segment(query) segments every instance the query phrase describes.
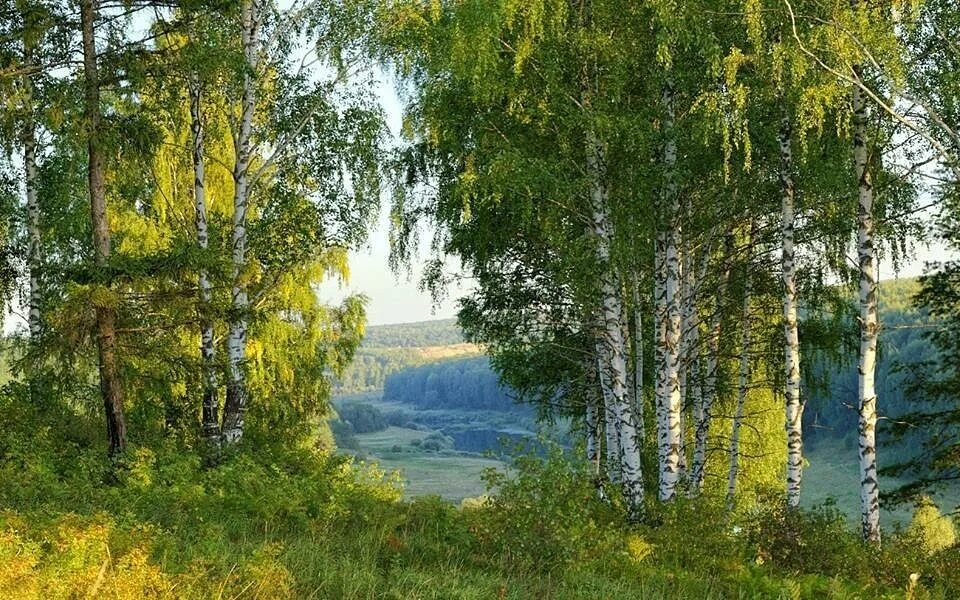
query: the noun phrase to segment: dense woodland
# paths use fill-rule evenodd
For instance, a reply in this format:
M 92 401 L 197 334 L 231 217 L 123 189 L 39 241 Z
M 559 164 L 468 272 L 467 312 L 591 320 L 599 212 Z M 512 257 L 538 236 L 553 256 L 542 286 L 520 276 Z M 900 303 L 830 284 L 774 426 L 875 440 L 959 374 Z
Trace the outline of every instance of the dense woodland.
M 956 492 L 960 339 L 960 262 L 932 261 L 915 289 L 888 293 L 877 282 L 931 244 L 960 251 L 960 13 L 955 0 L 357 0 L 273 2 L 269 0 L 0 0 L 0 299 L 23 322 L 2 345 L 6 379 L 0 398 L 0 593 L 12 597 L 696 597 L 958 597 L 960 550 L 941 492 Z M 435 499 L 403 501 L 394 475 L 334 452 L 331 397 L 365 336 L 365 296 L 353 294 L 334 307 L 321 302 L 317 290 L 349 279 L 348 251 L 363 247 L 382 209 L 390 212 L 391 269 L 400 272 L 425 259 L 423 287 L 439 298 L 458 277 L 472 282 L 457 315 L 467 341 L 487 352 L 495 380 L 481 358 L 392 372 L 347 385 L 415 390 L 409 402 L 431 408 L 466 384 L 485 405 L 505 390 L 548 422 L 571 423 L 577 443 L 518 456 L 509 472 L 488 472 L 489 494 L 456 507 Z M 803 510 L 805 443 L 819 443 L 825 429 L 844 433 L 859 466 L 860 525 L 853 532 L 832 506 Z M 402 132 L 391 137 L 378 89 L 395 83 L 404 111 Z M 880 498 L 917 505 L 908 528 L 884 525 Z M 413 325 L 404 341 L 370 338 L 370 346 L 426 346 L 436 342 Z
M 361 345 L 356 351 L 351 361 L 335 381 L 335 393 L 369 392 L 383 389 L 385 380 L 391 373 L 410 367 L 438 360 L 462 356 L 474 356 L 481 353 L 481 348 L 477 345 L 465 343 L 463 333 L 454 320 L 435 320 L 437 321 L 375 326 L 366 329 Z

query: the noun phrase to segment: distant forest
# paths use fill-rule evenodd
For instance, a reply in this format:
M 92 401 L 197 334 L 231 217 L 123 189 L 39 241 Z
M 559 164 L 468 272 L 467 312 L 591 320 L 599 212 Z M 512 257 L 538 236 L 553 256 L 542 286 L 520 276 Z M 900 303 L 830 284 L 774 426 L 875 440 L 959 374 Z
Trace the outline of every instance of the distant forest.
M 413 405 L 421 409 L 447 409 L 513 411 L 519 408 L 508 389 L 500 383 L 497 375 L 491 370 L 488 357 L 483 356 L 435 362 L 393 373 L 386 377 L 383 394 L 383 400 L 401 402 Z
M 883 327 L 880 332 L 879 355 L 876 381 L 881 410 L 881 423 L 877 430 L 882 444 L 891 442 L 886 422 L 899 416 L 924 409 L 922 393 L 911 388 L 916 369 L 937 357 L 936 348 L 923 336 L 933 325 L 929 317 L 914 306 L 912 299 L 921 289 L 916 279 L 881 281 L 879 296 L 879 310 Z M 857 365 L 848 352 L 830 353 L 822 350 L 805 359 L 809 375 L 805 387 L 806 407 L 804 413 L 804 424 L 809 443 L 827 437 L 844 439 L 851 448 L 857 444 Z M 848 349 L 859 344 L 858 328 L 853 314 L 844 317 L 845 331 L 840 343 Z M 846 361 L 840 361 L 838 357 L 847 357 Z
M 377 391 L 383 389 L 386 376 L 391 373 L 437 360 L 466 355 L 474 356 L 480 353 L 479 347 L 464 342 L 463 334 L 453 318 L 443 320 L 374 326 L 368 328 L 354 359 L 335 382 L 335 391 L 340 394 Z
M 383 399 L 407 404 L 420 409 L 528 411 L 513 399 L 514 393 L 499 382 L 486 357 L 474 354 L 475 350 L 463 347 L 463 336 L 455 321 L 450 319 L 415 323 L 377 326 L 369 329 L 355 360 L 339 383 L 341 393 L 383 391 Z M 910 383 L 915 369 L 936 357 L 934 348 L 923 336 L 930 327 L 930 318 L 915 307 L 911 299 L 920 289 L 916 279 L 885 280 L 880 286 L 880 313 L 884 326 L 880 334 L 880 355 L 877 372 L 877 384 L 885 418 L 893 418 L 922 408 L 920 395 L 911 395 Z M 843 331 L 834 352 L 820 349 L 804 357 L 808 375 L 804 384 L 804 424 L 811 446 L 824 439 L 839 439 L 853 447 L 857 440 L 857 364 L 840 358 L 851 355 L 845 350 L 859 343 L 852 297 L 849 313 L 837 316 Z M 886 427 L 880 426 L 881 443 L 892 443 Z M 806 321 L 801 325 L 811 330 L 818 324 Z M 449 355 L 443 350 L 443 341 L 448 343 Z M 425 353 L 420 345 L 432 348 Z
M 462 331 L 454 319 L 439 320 L 372 326 L 367 328 L 362 344 L 362 348 L 398 348 L 444 346 L 462 343 L 465 341 Z

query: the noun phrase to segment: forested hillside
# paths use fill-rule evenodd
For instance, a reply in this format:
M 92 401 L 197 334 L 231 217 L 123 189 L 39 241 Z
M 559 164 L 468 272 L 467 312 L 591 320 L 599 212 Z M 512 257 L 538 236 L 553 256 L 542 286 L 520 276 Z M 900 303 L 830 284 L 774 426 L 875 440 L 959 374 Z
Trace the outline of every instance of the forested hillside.
M 383 389 L 383 400 L 407 403 L 422 409 L 451 408 L 466 410 L 518 411 L 519 407 L 511 397 L 510 391 L 499 382 L 498 377 L 490 368 L 488 359 L 484 356 L 468 359 L 439 361 L 413 368 L 404 369 L 387 376 Z
M 0 308 L 5 320 L 0 363 L 0 598 L 394 599 L 863 598 L 923 600 L 960 598 L 960 259 L 960 165 L 960 8 L 955 0 L 0 0 Z M 367 328 L 369 297 L 351 277 L 353 255 L 370 249 L 387 254 L 366 280 L 418 272 L 424 303 L 456 300 L 457 321 Z M 917 281 L 880 283 L 879 274 L 929 259 Z M 416 317 L 383 298 L 399 323 Z
M 362 347 L 369 348 L 428 347 L 451 346 L 465 342 L 463 332 L 454 319 L 442 319 L 421 322 L 381 325 L 368 327 L 365 333 Z
M 879 316 L 883 325 L 879 337 L 879 355 L 877 365 L 877 396 L 883 399 L 882 414 L 889 419 L 895 419 L 924 407 L 926 399 L 922 390 L 911 388 L 910 384 L 915 378 L 914 371 L 940 356 L 925 334 L 936 326 L 927 312 L 917 308 L 913 300 L 922 288 L 916 279 L 881 281 L 879 287 Z M 847 440 L 848 444 L 856 444 L 857 428 L 857 416 L 855 408 L 857 396 L 857 365 L 848 359 L 849 354 L 842 352 L 822 351 L 813 353 L 808 359 L 811 365 L 804 421 L 812 442 L 821 437 L 836 437 Z M 855 327 L 850 317 L 845 325 L 846 339 L 843 344 L 848 348 L 857 344 Z M 890 441 L 886 427 L 882 426 L 877 430 L 882 440 Z
M 482 348 L 465 342 L 462 332 L 454 320 L 437 320 L 423 322 L 374 326 L 368 327 L 352 361 L 337 379 L 335 385 L 336 392 L 342 394 L 373 391 L 383 389 L 386 377 L 393 372 L 430 362 L 460 356 L 480 355 Z

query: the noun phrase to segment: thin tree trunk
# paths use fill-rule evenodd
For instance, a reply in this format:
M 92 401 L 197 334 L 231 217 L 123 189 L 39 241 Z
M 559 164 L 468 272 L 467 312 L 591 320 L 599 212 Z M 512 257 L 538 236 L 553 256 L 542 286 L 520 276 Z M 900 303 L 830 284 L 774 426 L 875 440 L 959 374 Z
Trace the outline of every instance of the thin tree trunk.
M 644 367 L 643 356 L 643 340 L 642 311 L 640 303 L 640 293 L 639 278 L 634 275 L 633 295 L 635 318 L 634 340 L 635 344 L 634 369 L 634 411 L 637 428 L 637 436 L 640 441 L 641 447 L 645 436 L 645 423 L 643 389 L 643 371 Z
M 669 393 L 666 376 L 666 335 L 668 328 L 668 316 L 666 286 L 666 231 L 658 231 L 655 240 L 654 269 L 654 296 L 655 346 L 654 364 L 655 374 L 655 411 L 656 427 L 657 463 L 659 468 L 658 477 L 666 460 L 667 442 L 667 420 L 666 411 Z
M 600 441 L 599 434 L 600 430 L 599 413 L 597 404 L 591 400 L 587 400 L 585 416 L 586 436 L 586 451 L 588 463 L 590 464 L 591 473 L 595 478 L 599 478 L 600 474 Z
M 205 438 L 210 442 L 215 444 L 219 442 L 220 435 L 215 358 L 214 331 L 210 313 L 212 297 L 212 288 L 206 268 L 202 268 L 199 273 L 200 318 L 203 391 L 202 408 L 202 428 Z M 189 85 L 193 154 L 195 215 L 198 246 L 205 253 L 209 244 L 205 190 L 204 149 L 204 135 L 201 108 L 201 92 L 199 78 L 194 74 Z
M 860 277 L 860 326 L 861 336 L 858 373 L 859 403 L 859 458 L 861 485 L 861 519 L 863 539 L 879 545 L 881 540 L 876 451 L 876 411 L 877 395 L 875 387 L 875 373 L 879 325 L 877 307 L 876 260 L 874 243 L 873 200 L 873 187 L 869 164 L 867 124 L 867 104 L 860 87 L 854 86 L 852 99 L 855 167 L 858 180 L 858 250 Z
M 599 497 L 602 501 L 607 498 L 603 483 L 601 464 L 601 440 L 603 424 L 600 419 L 600 408 L 602 404 L 602 399 L 598 394 L 598 373 L 594 361 L 587 360 L 585 366 L 585 375 L 587 382 L 585 389 L 585 404 L 586 452 L 591 474 Z
M 80 0 L 85 87 L 85 116 L 87 123 L 88 155 L 88 182 L 90 199 L 95 262 L 98 267 L 106 269 L 111 251 L 111 241 L 108 223 L 105 190 L 105 171 L 104 158 L 100 145 L 100 92 L 94 31 L 96 16 L 93 0 Z M 126 449 L 126 427 L 123 409 L 122 391 L 118 374 L 116 352 L 116 319 L 115 308 L 102 303 L 95 307 L 99 362 L 100 387 L 104 406 L 110 455 L 115 455 Z
M 620 470 L 622 489 L 631 519 L 637 519 L 641 515 L 644 495 L 638 440 L 627 389 L 626 344 L 623 333 L 624 311 L 620 294 L 621 288 L 618 275 L 609 253 L 613 234 L 609 215 L 604 146 L 592 131 L 588 131 L 586 142 L 586 157 L 587 171 L 591 179 L 591 196 L 592 230 L 596 245 L 601 305 L 602 326 L 600 339 L 602 352 L 601 369 L 607 379 L 617 425 L 616 429 L 620 450 Z
M 750 363 L 752 340 L 752 323 L 750 310 L 752 293 L 751 260 L 754 235 L 754 223 L 751 224 L 747 245 L 748 251 L 746 262 L 744 285 L 742 315 L 742 333 L 737 402 L 732 427 L 729 450 L 729 466 L 726 499 L 728 508 L 732 509 L 735 502 L 736 485 L 739 472 L 740 436 L 746 398 L 748 392 L 750 380 Z
M 29 301 L 28 324 L 31 340 L 34 344 L 39 340 L 42 328 L 41 309 L 41 264 L 40 211 L 38 202 L 36 152 L 37 146 L 35 124 L 33 114 L 34 107 L 33 84 L 30 73 L 25 73 L 22 78 L 23 92 L 23 102 L 25 109 L 23 128 L 23 159 L 26 193 L 27 227 L 28 238 L 27 263 L 29 274 Z M 33 65 L 33 46 L 28 35 L 24 35 L 24 67 L 28 72 Z
M 612 393 L 603 363 L 604 348 L 598 335 L 596 346 L 597 354 L 596 366 L 597 370 L 597 378 L 600 388 L 603 411 L 603 421 L 602 425 L 605 438 L 606 458 L 606 466 L 605 470 L 607 478 L 614 484 L 619 484 L 621 480 L 621 469 L 620 458 L 621 454 L 620 443 L 617 427 L 619 421 L 618 408 Z
M 688 465 L 688 450 L 686 438 L 687 412 L 699 413 L 701 408 L 701 384 L 698 371 L 699 353 L 699 330 L 696 304 L 694 259 L 689 238 L 689 236 L 683 235 L 681 301 L 682 305 L 681 318 L 681 357 L 680 361 L 681 401 L 680 481 L 687 482 L 689 474 Z M 700 419 L 699 415 L 694 414 L 694 423 Z
M 702 492 L 705 476 L 708 435 L 712 421 L 712 412 L 717 396 L 717 377 L 719 365 L 720 340 L 723 310 L 722 302 L 725 297 L 731 271 L 733 248 L 733 232 L 728 230 L 725 243 L 724 267 L 715 295 L 715 302 L 707 340 L 707 354 L 701 405 L 695 424 L 695 444 L 690 486 L 690 494 L 693 498 Z M 705 267 L 709 258 L 705 258 Z M 702 271 L 706 274 L 706 267 Z
M 242 7 L 242 42 L 246 67 L 244 71 L 240 127 L 236 139 L 236 160 L 233 173 L 234 185 L 234 206 L 232 240 L 233 285 L 232 290 L 232 314 L 227 341 L 228 359 L 228 384 L 221 431 L 224 443 L 232 445 L 242 437 L 248 398 L 245 370 L 249 304 L 247 286 L 244 277 L 247 266 L 246 251 L 247 233 L 246 229 L 249 200 L 248 177 L 252 150 L 251 137 L 256 98 L 256 73 L 258 62 L 258 51 L 260 18 L 258 0 L 244 0 Z
M 660 466 L 660 476 L 659 497 L 661 501 L 671 501 L 675 496 L 680 473 L 681 432 L 680 427 L 681 398 L 679 384 L 679 358 L 681 330 L 680 297 L 680 269 L 678 251 L 679 232 L 678 224 L 679 202 L 675 177 L 677 150 L 673 132 L 674 114 L 672 82 L 668 82 L 663 88 L 663 101 L 664 109 L 663 128 L 665 137 L 664 158 L 665 179 L 664 184 L 664 204 L 668 209 L 667 218 L 663 224 L 666 228 L 665 267 L 666 324 L 664 350 L 664 377 L 665 393 L 664 404 L 663 461 Z
M 782 199 L 782 259 L 784 350 L 785 361 L 784 366 L 785 381 L 787 452 L 786 490 L 788 507 L 799 507 L 801 491 L 803 446 L 802 433 L 802 418 L 803 406 L 800 395 L 800 351 L 797 318 L 797 292 L 794 241 L 795 213 L 794 206 L 795 186 L 793 177 L 792 130 L 790 118 L 784 103 L 779 134 L 780 158 L 780 179 Z

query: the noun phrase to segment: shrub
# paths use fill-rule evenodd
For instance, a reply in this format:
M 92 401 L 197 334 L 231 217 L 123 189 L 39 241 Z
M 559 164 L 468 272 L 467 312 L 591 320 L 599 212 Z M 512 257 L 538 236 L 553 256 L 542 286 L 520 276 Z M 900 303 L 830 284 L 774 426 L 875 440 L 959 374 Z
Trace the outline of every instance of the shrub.
M 513 570 L 522 569 L 555 573 L 585 557 L 601 556 L 609 550 L 609 556 L 617 556 L 621 548 L 620 537 L 613 526 L 622 522 L 623 515 L 598 501 L 596 491 L 580 462 L 571 460 L 558 446 L 551 446 L 545 457 L 526 455 L 515 459 L 510 475 L 491 469 L 485 474 L 489 495 L 481 507 L 464 511 L 484 553 L 498 561 L 502 568 Z
M 926 554 L 931 555 L 950 547 L 956 543 L 956 533 L 954 524 L 950 517 L 942 515 L 933 500 L 928 496 L 923 496 L 918 500 L 912 520 L 907 530 L 907 535 L 913 538 Z

